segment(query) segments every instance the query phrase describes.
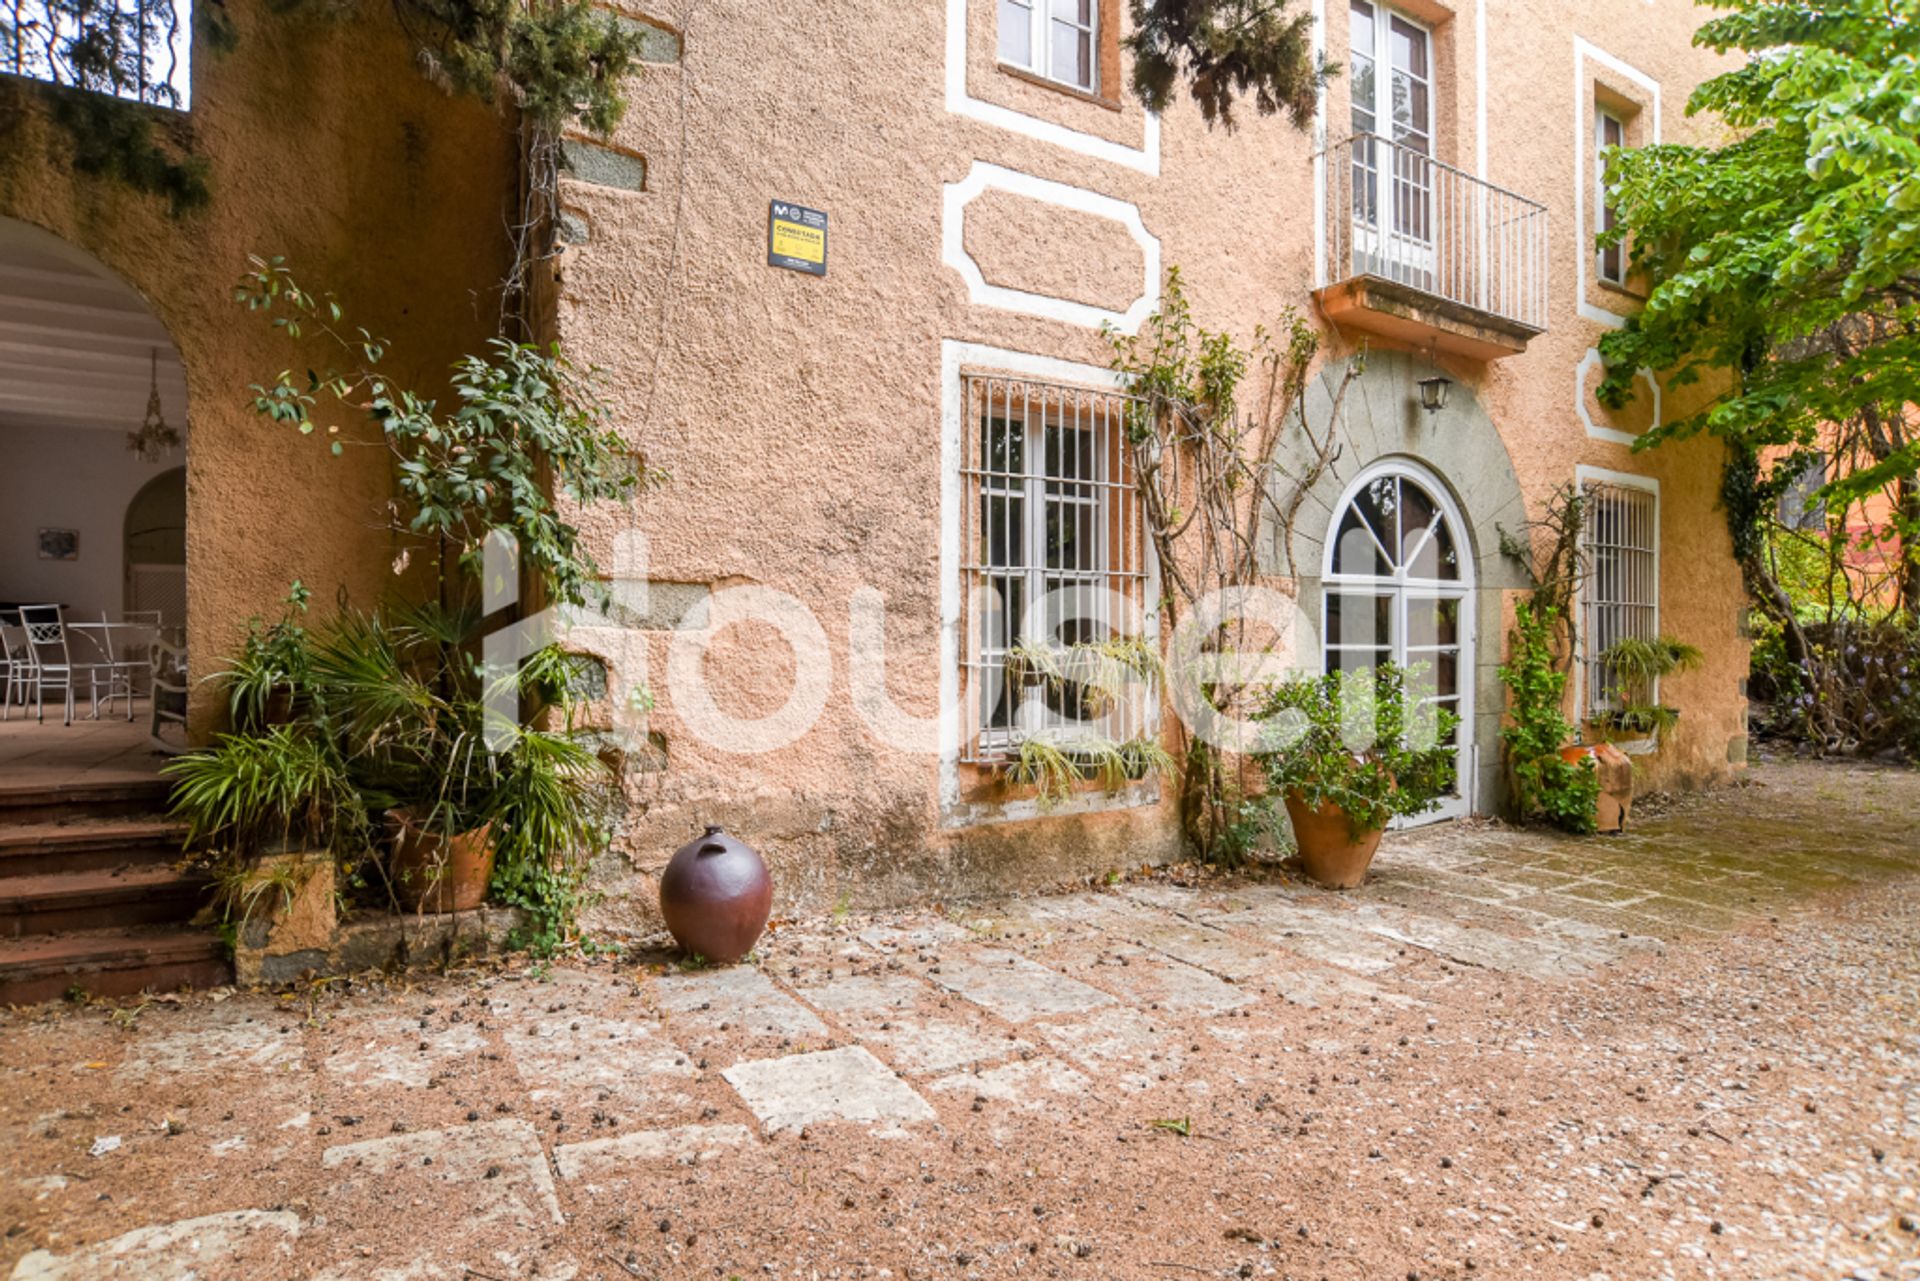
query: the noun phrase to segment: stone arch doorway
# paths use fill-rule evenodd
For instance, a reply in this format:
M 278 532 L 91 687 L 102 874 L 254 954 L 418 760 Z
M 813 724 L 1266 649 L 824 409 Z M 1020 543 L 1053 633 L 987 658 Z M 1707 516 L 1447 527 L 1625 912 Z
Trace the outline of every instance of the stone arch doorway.
M 123 532 L 123 609 L 127 614 L 158 615 L 161 626 L 173 635 L 184 629 L 186 620 L 186 470 L 181 465 L 156 476 L 138 491 L 127 507 Z
M 1297 581 L 1303 626 L 1325 628 L 1325 593 L 1348 586 L 1329 576 L 1352 497 L 1374 478 L 1389 474 L 1413 476 L 1426 498 L 1446 514 L 1461 575 L 1460 583 L 1403 581 L 1397 588 L 1416 600 L 1421 588 L 1458 595 L 1459 633 L 1473 642 L 1459 647 L 1464 792 L 1445 813 L 1495 812 L 1505 803 L 1505 787 L 1499 731 L 1506 697 L 1496 672 L 1501 658 L 1506 593 L 1526 586 L 1521 571 L 1500 554 L 1500 528 L 1518 529 L 1528 517 L 1525 496 L 1501 432 L 1464 382 L 1455 386 L 1446 409 L 1431 414 L 1421 409 L 1417 381 L 1433 372 L 1432 362 L 1421 356 L 1385 350 L 1368 352 L 1364 372 L 1355 380 L 1335 418 L 1335 396 L 1340 372 L 1337 361 L 1308 385 L 1303 408 L 1317 429 L 1333 418 L 1335 458 L 1304 499 L 1290 537 L 1275 531 L 1268 562 L 1274 574 Z M 1323 664 L 1322 635 L 1316 634 L 1295 647 L 1294 660 L 1300 667 Z M 1303 474 L 1307 460 L 1303 455 L 1281 459 L 1293 476 Z M 1435 644 L 1434 653 L 1455 646 Z
M 177 637 L 186 629 L 185 480 L 188 408 L 185 370 L 176 343 L 145 298 L 97 258 L 49 231 L 17 219 L 0 216 L 0 459 L 0 606 L 60 605 L 71 654 L 127 658 L 139 653 L 149 632 L 116 629 L 158 619 Z M 147 617 L 129 620 L 128 610 L 149 610 Z

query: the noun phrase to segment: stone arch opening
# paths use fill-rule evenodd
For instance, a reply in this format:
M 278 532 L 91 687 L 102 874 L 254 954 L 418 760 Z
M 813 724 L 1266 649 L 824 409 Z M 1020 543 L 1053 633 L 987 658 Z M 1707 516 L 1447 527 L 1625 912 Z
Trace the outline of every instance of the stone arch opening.
M 94 256 L 43 228 L 0 216 L 0 454 L 8 463 L 0 472 L 0 605 L 57 604 L 73 622 L 120 621 L 130 607 L 130 560 L 170 566 L 174 589 L 165 604 L 152 605 L 153 586 L 142 586 L 140 609 L 160 608 L 170 627 L 186 623 L 185 469 L 188 413 L 186 375 L 178 348 L 161 320 L 140 293 Z

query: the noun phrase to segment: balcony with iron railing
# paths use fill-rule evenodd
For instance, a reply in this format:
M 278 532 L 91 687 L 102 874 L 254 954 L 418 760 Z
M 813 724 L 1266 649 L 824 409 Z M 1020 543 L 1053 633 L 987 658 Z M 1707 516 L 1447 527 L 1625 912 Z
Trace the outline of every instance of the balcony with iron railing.
M 187 110 L 190 96 L 191 0 L 0 0 L 0 74 L 179 111 Z
M 1324 312 L 1340 327 L 1359 330 L 1405 345 L 1487 361 L 1518 353 L 1547 327 L 1547 211 L 1545 207 L 1385 137 L 1361 132 L 1322 151 L 1324 256 L 1315 296 Z

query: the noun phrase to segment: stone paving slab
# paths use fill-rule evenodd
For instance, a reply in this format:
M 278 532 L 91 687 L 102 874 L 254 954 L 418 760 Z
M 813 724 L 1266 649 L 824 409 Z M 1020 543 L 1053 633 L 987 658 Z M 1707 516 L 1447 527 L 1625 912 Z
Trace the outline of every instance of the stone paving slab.
M 767 1134 L 837 1121 L 910 1123 L 936 1120 L 932 1107 L 864 1047 L 850 1046 L 834 1050 L 791 1055 L 784 1058 L 737 1063 L 722 1073 L 761 1123 Z
M 1119 896 L 1092 896 L 1059 902 L 1058 910 L 1064 915 L 1094 925 L 1115 938 L 1150 949 L 1220 977 L 1241 981 L 1264 975 L 1288 961 L 1271 949 L 1204 926 L 1191 924 L 1178 917 Z
M 1055 1048 L 1100 1079 L 1130 1090 L 1146 1090 L 1169 1082 L 1185 1083 L 1185 1069 L 1189 1055 L 1199 1049 L 1199 1045 L 1166 1021 L 1135 1009 L 1116 1007 L 1099 1011 L 1081 1019 L 1047 1024 L 1042 1033 Z
M 285 1211 L 243 1210 L 219 1213 L 136 1229 L 101 1243 L 64 1255 L 37 1249 L 23 1257 L 11 1272 L 11 1281 L 193 1281 L 216 1276 L 271 1276 L 283 1264 L 302 1228 L 298 1215 Z
M 1031 1047 L 1028 1043 L 968 1010 L 954 1009 L 950 998 L 926 982 L 904 974 L 871 975 L 855 974 L 797 985 L 796 990 L 807 1002 L 831 1017 L 901 1073 L 911 1075 L 942 1073 L 979 1063 L 1001 1061 Z
M 929 1090 L 1010 1104 L 1023 1111 L 1058 1111 L 1062 1100 L 1084 1098 L 1094 1090 L 1094 1081 L 1052 1056 L 1037 1055 L 1000 1066 L 944 1076 L 930 1083 Z
M 1057 969 L 1112 994 L 1124 1003 L 1139 1007 L 1211 1015 L 1238 1009 L 1256 1002 L 1258 998 L 1243 987 L 1225 981 L 1208 972 L 1141 947 L 1107 941 L 1091 959 L 1084 949 L 1055 949 L 1062 954 L 1047 957 Z
M 397 1178 L 398 1186 L 424 1182 L 458 1187 L 467 1225 L 509 1218 L 519 1227 L 531 1227 L 543 1218 L 557 1225 L 564 1221 L 544 1148 L 534 1127 L 522 1119 L 507 1119 L 436 1130 L 405 1133 L 327 1148 L 322 1155 L 322 1166 L 358 1183 L 372 1177 Z
M 1240 894 L 1228 905 L 1195 909 L 1195 915 L 1206 923 L 1265 941 L 1308 959 L 1364 975 L 1377 975 L 1393 969 L 1399 962 L 1399 951 L 1393 944 L 1346 920 L 1346 909 L 1324 908 L 1306 903 L 1275 887 L 1259 886 Z
M 654 1024 L 563 1012 L 525 1021 L 513 1020 L 501 1031 L 511 1059 L 533 1103 L 564 1108 L 590 1100 L 604 1111 L 649 1117 L 667 1116 L 686 1111 L 692 1104 L 685 1090 L 699 1072 L 687 1054 L 669 1040 Z
M 928 971 L 928 980 L 958 994 L 1012 1023 L 1024 1023 L 1041 1017 L 1076 1014 L 1114 1003 L 1113 996 L 1073 980 L 1008 950 L 983 948 L 953 949 L 943 953 L 939 964 Z
M 644 1175 L 652 1172 L 647 1168 L 662 1162 L 690 1164 L 712 1159 L 728 1151 L 751 1145 L 754 1139 L 747 1127 L 735 1124 L 691 1125 L 662 1130 L 645 1130 L 597 1140 L 559 1146 L 554 1149 L 554 1163 L 561 1177 L 568 1180 L 629 1174 Z
M 829 1034 L 819 1018 L 777 987 L 765 974 L 751 967 L 740 966 L 719 970 L 663 976 L 652 989 L 660 1008 L 669 1014 L 669 1034 L 679 1039 L 696 1032 L 695 1045 L 703 1044 L 723 1033 L 731 1033 L 733 1038 L 819 1042 Z
M 1615 953 L 1561 936 L 1541 933 L 1523 937 L 1370 903 L 1353 910 L 1357 921 L 1381 937 L 1433 952 L 1456 962 L 1542 980 L 1577 977 L 1614 958 Z
M 117 1082 L 125 1086 L 143 1085 L 163 1078 L 204 1074 L 209 1068 L 242 1076 L 298 1069 L 304 1057 L 304 1043 L 293 1022 L 265 1014 L 258 1009 L 229 1004 L 190 1012 L 185 1025 L 175 1030 L 169 1022 L 156 1025 L 143 1021 L 114 1075 Z
M 327 1049 L 320 1066 L 327 1085 L 344 1090 L 357 1091 L 387 1085 L 423 1090 L 438 1071 L 457 1065 L 483 1050 L 486 1040 L 475 1026 L 465 1023 L 433 1029 L 429 1019 L 403 1015 L 366 1019 L 342 1019 L 330 1023 Z

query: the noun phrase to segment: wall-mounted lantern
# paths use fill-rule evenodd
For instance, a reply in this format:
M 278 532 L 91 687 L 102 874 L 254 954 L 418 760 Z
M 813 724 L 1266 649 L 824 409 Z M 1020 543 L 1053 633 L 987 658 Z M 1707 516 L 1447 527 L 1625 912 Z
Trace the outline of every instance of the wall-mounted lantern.
M 1435 414 L 1446 407 L 1449 391 L 1453 384 L 1452 380 L 1442 375 L 1435 375 L 1418 381 L 1421 407 L 1430 415 Z

